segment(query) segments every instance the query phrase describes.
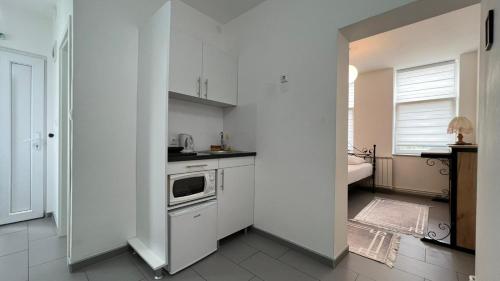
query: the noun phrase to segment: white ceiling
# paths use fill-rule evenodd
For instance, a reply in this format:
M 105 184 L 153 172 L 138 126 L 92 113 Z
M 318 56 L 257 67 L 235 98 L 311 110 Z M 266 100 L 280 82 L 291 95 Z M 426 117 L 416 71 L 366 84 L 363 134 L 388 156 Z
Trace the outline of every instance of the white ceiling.
M 350 43 L 350 64 L 354 65 L 362 72 L 385 68 L 404 68 L 452 59 L 463 53 L 477 49 L 479 45 L 480 25 L 480 6 L 478 4 L 463 9 L 380 34 Z
M 224 24 L 244 13 L 266 0 L 182 0 L 182 1 L 201 12 L 214 19 L 218 22 Z
M 28 11 L 42 16 L 49 17 L 53 15 L 56 6 L 57 0 L 0 0 L 0 9 L 3 7 L 11 7 Z

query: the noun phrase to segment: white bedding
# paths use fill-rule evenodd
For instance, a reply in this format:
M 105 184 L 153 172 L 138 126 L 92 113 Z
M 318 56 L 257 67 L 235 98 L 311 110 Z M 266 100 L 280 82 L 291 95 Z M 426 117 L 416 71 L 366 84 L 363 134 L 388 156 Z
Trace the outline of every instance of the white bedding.
M 349 184 L 353 183 L 370 176 L 372 175 L 372 164 L 368 163 L 364 163 L 362 164 L 352 165 L 348 165 L 348 184 Z

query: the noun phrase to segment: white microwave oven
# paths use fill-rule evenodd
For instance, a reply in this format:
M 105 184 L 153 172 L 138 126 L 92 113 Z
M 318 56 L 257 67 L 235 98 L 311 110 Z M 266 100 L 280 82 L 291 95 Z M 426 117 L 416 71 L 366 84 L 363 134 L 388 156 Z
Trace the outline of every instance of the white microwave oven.
M 184 203 L 205 198 L 207 197 L 214 196 L 216 188 L 215 170 L 207 170 L 198 172 L 170 175 L 168 179 L 168 205 L 173 206 Z

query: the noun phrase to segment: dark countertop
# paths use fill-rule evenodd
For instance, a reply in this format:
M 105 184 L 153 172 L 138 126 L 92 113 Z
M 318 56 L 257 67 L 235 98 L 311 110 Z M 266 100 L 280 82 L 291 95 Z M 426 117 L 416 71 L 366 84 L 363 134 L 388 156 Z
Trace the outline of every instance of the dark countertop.
M 217 154 L 217 153 L 202 152 L 198 152 L 197 155 L 189 155 L 173 154 L 169 154 L 168 157 L 168 162 L 176 162 L 185 161 L 200 160 L 213 159 L 230 158 L 241 157 L 256 156 L 256 152 L 251 152 L 233 151 L 235 152 Z

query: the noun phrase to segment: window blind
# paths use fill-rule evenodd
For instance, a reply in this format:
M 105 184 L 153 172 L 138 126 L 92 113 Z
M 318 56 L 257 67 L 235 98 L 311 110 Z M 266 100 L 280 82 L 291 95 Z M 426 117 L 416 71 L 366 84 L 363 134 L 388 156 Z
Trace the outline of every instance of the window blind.
M 456 116 L 456 65 L 454 61 L 440 63 L 397 71 L 396 76 L 395 118 L 395 145 L 394 150 L 396 154 L 419 154 L 424 151 L 433 150 L 444 148 L 453 141 L 453 136 L 447 134 L 447 127 L 450 120 Z
M 353 144 L 354 138 L 354 115 L 353 117 L 354 111 L 354 83 L 350 83 L 349 85 L 348 110 L 348 150 L 352 150 L 353 148 L 354 142 Z

